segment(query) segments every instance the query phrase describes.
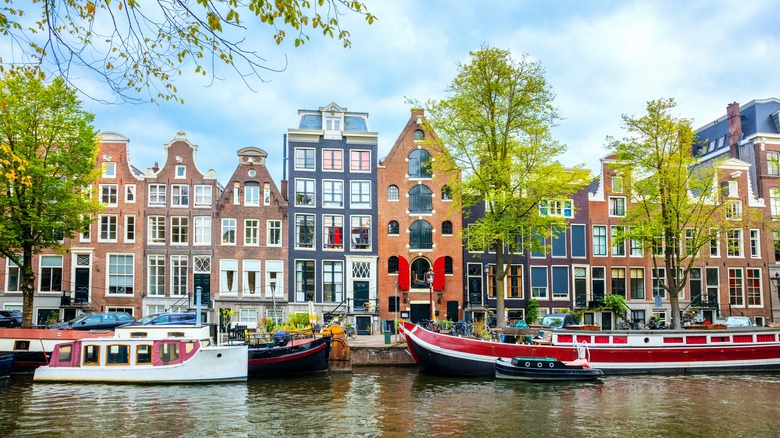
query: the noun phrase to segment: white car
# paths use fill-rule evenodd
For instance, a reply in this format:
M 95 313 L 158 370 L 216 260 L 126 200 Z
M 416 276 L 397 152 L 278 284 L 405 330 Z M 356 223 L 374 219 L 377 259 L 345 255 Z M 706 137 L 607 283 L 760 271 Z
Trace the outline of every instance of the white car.
M 751 318 L 743 316 L 728 316 L 723 323 L 723 324 L 730 327 L 742 327 L 755 326 Z

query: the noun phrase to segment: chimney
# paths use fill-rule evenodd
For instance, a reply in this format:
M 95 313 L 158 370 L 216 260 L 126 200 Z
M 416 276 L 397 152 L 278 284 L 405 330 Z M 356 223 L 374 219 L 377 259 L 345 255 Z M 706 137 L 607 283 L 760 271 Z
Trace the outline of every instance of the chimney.
M 728 132 L 728 138 L 730 150 L 730 157 L 739 159 L 738 150 L 738 144 L 742 136 L 742 131 L 740 111 L 740 106 L 736 101 L 727 106 Z
M 158 172 L 159 171 L 159 167 L 158 162 L 155 162 L 153 168 L 154 172 Z
M 288 186 L 288 182 L 286 179 L 282 179 L 284 180 L 281 180 L 281 195 L 284 201 L 288 203 L 288 192 L 287 194 Z

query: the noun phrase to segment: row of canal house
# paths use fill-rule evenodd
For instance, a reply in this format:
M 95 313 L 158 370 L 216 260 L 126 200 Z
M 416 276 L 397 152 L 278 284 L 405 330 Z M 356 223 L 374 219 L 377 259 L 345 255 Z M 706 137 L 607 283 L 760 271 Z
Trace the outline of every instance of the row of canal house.
M 611 169 L 614 156 L 603 157 L 598 175 L 589 187 L 568 200 L 555 200 L 539 211 L 569 219 L 570 227 L 550 240 L 548 253 L 516 255 L 503 291 L 497 291 L 491 277 L 495 255 L 467 252 L 459 237 L 461 229 L 481 215 L 477 205 L 465 220 L 452 204 L 447 175 L 436 175 L 427 162 L 434 158 L 425 143 L 436 135 L 425 130 L 423 111 L 414 109 L 387 156 L 378 159 L 378 134 L 369 130 L 368 115 L 331 103 L 315 110 L 299 110 L 296 127 L 288 129 L 282 153 L 286 164 L 279 188 L 266 168 L 267 152 L 254 146 L 238 150 L 236 168 L 224 188 L 213 170 L 203 171 L 196 162 L 198 147 L 181 132 L 165 146 L 166 161 L 142 172 L 129 163 L 128 137 L 104 131 L 96 164 L 104 171 L 94 191 L 106 207 L 89 229 L 67 242 L 66 254 L 40 254 L 35 262 L 38 276 L 34 313 L 36 323 L 71 318 L 85 311 L 123 310 L 137 317 L 156 312 L 193 310 L 195 292 L 199 290 L 206 320 L 217 320 L 216 309 L 231 309 L 233 322 L 257 327 L 266 317 L 282 321 L 288 313 L 313 311 L 322 320 L 342 313 L 364 333 L 384 328 L 397 317 L 461 320 L 484 317 L 495 306 L 496 294 L 503 293 L 509 321 L 523 319 L 528 297 L 537 298 L 542 314 L 567 308 L 584 311 L 585 322 L 612 327 L 617 315 L 597 311 L 599 298 L 609 293 L 625 295 L 635 321 L 644 322 L 654 315 L 669 319 L 668 299 L 658 285 L 665 277 L 634 244 L 613 239 L 629 204 L 620 176 Z M 723 159 L 719 179 L 742 209 L 762 212 L 767 224 L 732 231 L 716 239 L 693 272 L 681 300 L 682 307 L 710 320 L 734 314 L 751 316 L 759 323 L 780 320 L 776 275 L 780 277 L 780 238 L 771 227 L 780 216 L 780 121 L 780 101 L 773 99 L 728 105 L 728 114 L 698 130 L 701 143 L 696 151 L 705 160 Z M 0 303 L 3 308 L 21 308 L 17 267 L 3 259 L 4 280 Z

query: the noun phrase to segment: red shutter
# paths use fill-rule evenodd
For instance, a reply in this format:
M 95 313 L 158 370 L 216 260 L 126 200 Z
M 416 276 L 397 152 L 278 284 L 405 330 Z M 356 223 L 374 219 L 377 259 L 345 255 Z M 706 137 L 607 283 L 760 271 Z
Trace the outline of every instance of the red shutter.
M 440 257 L 435 260 L 433 267 L 434 272 L 435 276 L 434 275 L 433 289 L 437 291 L 443 291 L 445 283 L 445 274 L 444 270 L 445 266 L 445 257 Z
M 409 262 L 402 256 L 398 256 L 398 286 L 401 291 L 408 291 L 410 288 L 410 271 Z

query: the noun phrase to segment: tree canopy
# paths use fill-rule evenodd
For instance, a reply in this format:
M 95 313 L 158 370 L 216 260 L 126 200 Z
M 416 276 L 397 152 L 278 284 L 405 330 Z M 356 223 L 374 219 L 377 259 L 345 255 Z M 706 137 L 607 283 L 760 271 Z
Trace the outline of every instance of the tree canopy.
M 309 40 L 307 28 L 338 40 L 347 48 L 351 45 L 350 32 L 341 26 L 341 19 L 348 13 L 361 14 L 370 25 L 376 20 L 363 3 L 356 0 L 163 0 L 141 2 L 137 0 L 35 0 L 30 3 L 6 0 L 6 6 L 0 8 L 0 34 L 8 41 L 6 53 L 0 52 L 0 72 L 19 66 L 35 68 L 41 80 L 51 75 L 62 77 L 69 86 L 80 89 L 90 96 L 83 83 L 96 77 L 107 85 L 119 101 L 180 100 L 174 80 L 189 68 L 198 74 L 215 76 L 215 71 L 220 63 L 233 69 L 249 86 L 252 80 L 263 81 L 262 72 L 276 69 L 268 66 L 265 59 L 246 43 L 250 20 L 259 20 L 259 24 L 272 27 L 275 44 L 281 44 L 290 34 L 296 47 Z
M 96 132 L 92 125 L 93 116 L 82 110 L 74 92 L 59 77 L 47 86 L 33 75 L 7 74 L 0 82 L 0 193 L 0 254 L 8 258 L 20 268 L 20 288 L 23 293 L 23 326 L 29 327 L 31 323 L 35 280 L 32 257 L 45 249 L 62 250 L 64 238 L 73 236 L 89 225 L 100 207 L 87 188 L 97 179 L 96 159 L 98 150 Z
M 546 252 L 548 248 L 541 240 L 566 226 L 564 215 L 552 213 L 547 207 L 567 203 L 573 208 L 569 198 L 589 182 L 589 173 L 580 165 L 568 169 L 555 160 L 566 151 L 566 146 L 554 140 L 550 131 L 559 117 L 552 103 L 554 96 L 540 63 L 529 61 L 527 54 L 516 60 L 508 50 L 483 47 L 478 51 L 470 53 L 471 63 L 458 65 L 458 73 L 447 90 L 450 98 L 425 103 L 427 121 L 440 140 L 431 143 L 434 152 L 433 172 L 454 176 L 450 180 L 455 207 L 468 214 L 470 208 L 482 202 L 486 205 L 484 214 L 462 232 L 471 250 L 485 251 L 491 249 L 496 251 L 496 268 L 493 274 L 498 290 L 502 290 L 514 254 L 529 250 Z M 497 293 L 497 312 L 498 324 L 503 325 L 505 319 L 503 293 Z

